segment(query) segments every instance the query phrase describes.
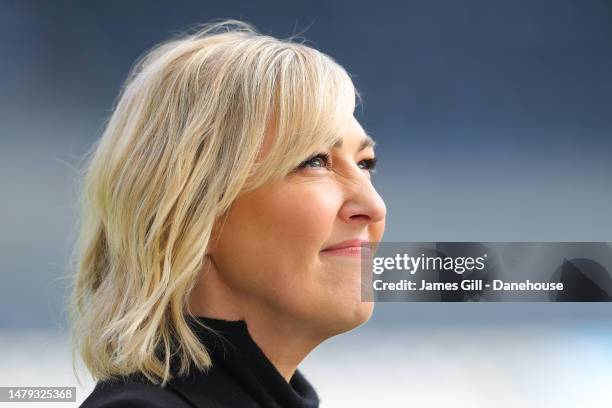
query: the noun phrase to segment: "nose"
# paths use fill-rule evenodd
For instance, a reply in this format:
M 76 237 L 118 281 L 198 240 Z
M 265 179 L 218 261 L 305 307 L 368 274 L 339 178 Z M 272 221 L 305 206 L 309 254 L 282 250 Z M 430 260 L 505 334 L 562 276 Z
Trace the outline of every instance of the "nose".
M 386 216 L 386 206 L 382 198 L 378 193 L 371 182 L 367 177 L 358 177 L 358 179 L 354 179 L 347 183 L 346 188 L 346 198 L 340 211 L 339 216 L 344 222 L 351 223 L 367 224 L 374 223 L 384 220 Z

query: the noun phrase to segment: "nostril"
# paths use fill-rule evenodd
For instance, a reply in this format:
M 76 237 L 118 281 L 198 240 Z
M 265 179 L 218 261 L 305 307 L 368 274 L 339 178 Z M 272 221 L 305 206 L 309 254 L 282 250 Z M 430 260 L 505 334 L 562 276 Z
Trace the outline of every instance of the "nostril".
M 362 214 L 358 214 L 350 217 L 351 220 L 358 221 L 370 221 L 371 218 L 369 216 Z

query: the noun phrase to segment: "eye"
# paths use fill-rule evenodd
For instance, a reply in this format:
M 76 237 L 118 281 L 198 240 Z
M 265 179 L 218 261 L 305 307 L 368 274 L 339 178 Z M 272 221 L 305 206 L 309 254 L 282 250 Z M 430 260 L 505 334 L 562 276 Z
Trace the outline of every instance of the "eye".
M 359 162 L 358 165 L 361 168 L 369 171 L 370 174 L 374 174 L 376 172 L 377 158 L 372 158 L 368 159 L 365 159 Z
M 300 169 L 309 167 L 318 168 L 330 168 L 330 159 L 329 154 L 325 153 L 319 153 L 309 158 L 300 164 L 297 169 Z

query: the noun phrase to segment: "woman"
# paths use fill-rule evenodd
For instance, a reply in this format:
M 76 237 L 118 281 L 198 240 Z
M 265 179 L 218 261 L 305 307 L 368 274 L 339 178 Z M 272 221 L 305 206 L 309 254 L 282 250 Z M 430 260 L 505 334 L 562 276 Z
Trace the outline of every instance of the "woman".
M 331 57 L 304 45 L 259 34 L 250 24 L 230 20 L 206 25 L 195 34 L 179 37 L 158 45 L 137 62 L 127 80 L 103 134 L 88 158 L 82 192 L 82 221 L 76 254 L 77 268 L 72 306 L 74 346 L 98 383 L 82 407 L 317 407 L 319 400 L 315 390 L 296 367 L 321 341 L 365 323 L 372 313 L 372 303 L 361 302 L 360 257 L 367 254 L 367 242 L 377 243 L 383 235 L 386 210 L 370 179 L 375 166 L 374 144 L 353 116 L 356 92 L 348 75 Z

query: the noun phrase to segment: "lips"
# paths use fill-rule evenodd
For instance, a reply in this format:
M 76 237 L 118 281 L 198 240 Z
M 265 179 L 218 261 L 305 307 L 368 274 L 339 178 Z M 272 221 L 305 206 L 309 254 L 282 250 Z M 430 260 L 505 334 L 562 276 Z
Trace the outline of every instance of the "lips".
M 362 243 L 368 243 L 368 240 L 364 239 L 351 239 L 353 240 L 349 240 L 341 242 L 325 248 L 322 252 L 332 251 L 345 249 L 350 248 L 362 248 Z

